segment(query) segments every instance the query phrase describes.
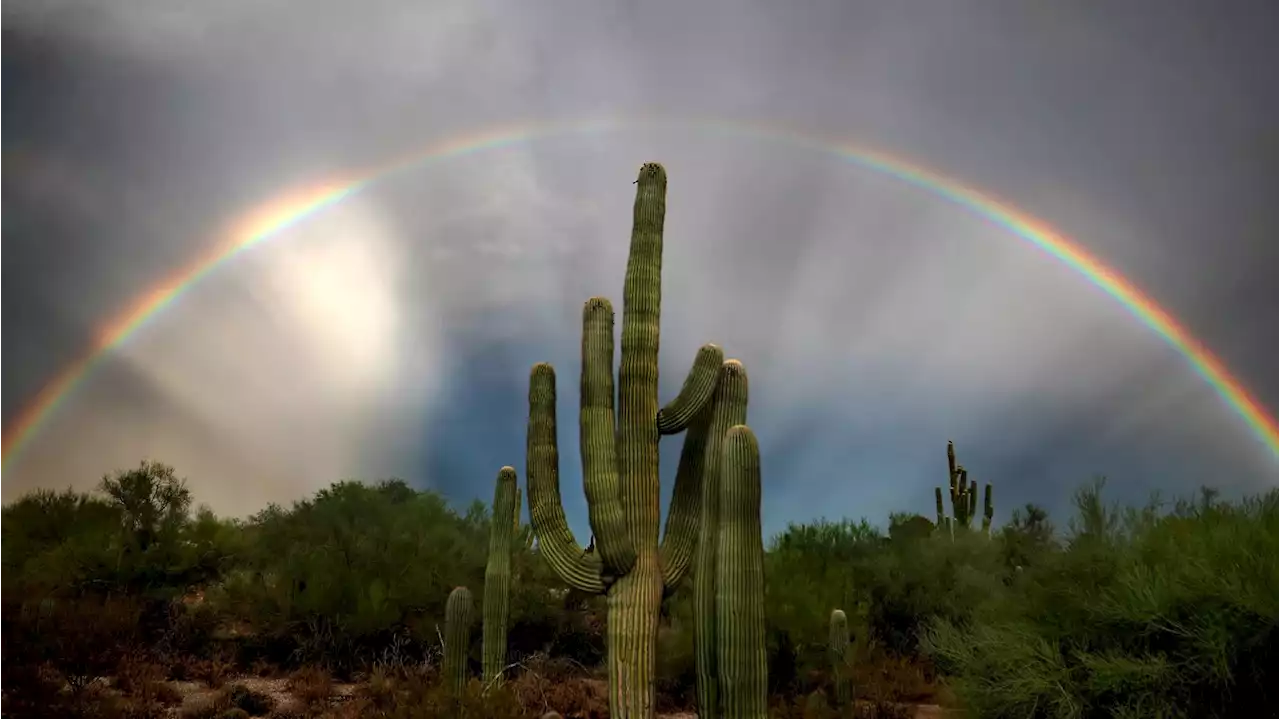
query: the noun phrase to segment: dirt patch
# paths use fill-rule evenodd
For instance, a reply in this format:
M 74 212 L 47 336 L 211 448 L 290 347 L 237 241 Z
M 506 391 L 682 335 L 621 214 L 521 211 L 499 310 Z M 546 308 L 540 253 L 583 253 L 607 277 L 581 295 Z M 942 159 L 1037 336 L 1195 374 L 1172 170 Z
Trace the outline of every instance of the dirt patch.
M 168 716 L 179 717 L 194 714 L 224 701 L 229 688 L 240 685 L 251 691 L 269 697 L 274 705 L 273 710 L 281 713 L 300 712 L 305 708 L 305 703 L 290 690 L 288 678 L 267 678 L 249 675 L 227 677 L 222 688 L 215 689 L 202 682 L 190 681 L 171 681 L 167 683 L 182 696 L 182 703 L 167 710 Z M 345 683 L 334 683 L 329 698 L 330 703 L 336 704 L 347 700 L 354 696 L 358 688 L 357 684 Z

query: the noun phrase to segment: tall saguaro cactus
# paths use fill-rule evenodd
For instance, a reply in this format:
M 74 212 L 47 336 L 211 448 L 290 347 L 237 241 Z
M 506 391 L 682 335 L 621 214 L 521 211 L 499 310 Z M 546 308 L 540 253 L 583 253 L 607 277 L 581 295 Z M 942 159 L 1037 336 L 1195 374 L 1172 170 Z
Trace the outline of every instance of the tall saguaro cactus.
M 483 600 L 483 638 L 482 655 L 483 679 L 485 683 L 500 681 L 506 662 L 512 562 L 512 542 L 515 526 L 518 522 L 518 492 L 516 471 L 508 465 L 500 470 L 495 485 Z
M 467 658 L 472 621 L 473 601 L 470 590 L 464 586 L 458 586 L 450 593 L 446 606 L 446 625 L 444 636 L 443 674 L 448 686 L 456 694 L 461 692 L 465 686 L 467 675 Z
M 952 517 L 948 518 L 944 517 L 941 488 L 935 488 L 935 497 L 939 528 L 945 523 L 953 534 L 957 526 L 966 529 L 970 528 L 977 511 L 977 481 L 970 482 L 965 468 L 957 463 L 954 443 L 948 440 L 947 453 L 949 476 L 949 494 L 952 505 Z M 984 532 L 989 533 L 993 516 L 992 489 L 991 484 L 986 484 L 984 495 L 984 510 L 982 528 Z
M 696 670 L 698 711 L 700 716 L 720 716 L 717 627 L 718 559 L 722 509 L 721 494 L 724 480 L 723 448 L 726 435 L 732 427 L 746 423 L 749 385 L 745 369 L 737 360 L 727 360 L 722 366 L 712 405 L 705 409 L 690 428 L 682 455 L 682 461 L 701 462 L 701 489 L 698 519 L 698 540 L 693 553 L 693 627 Z M 700 461 L 693 455 L 701 451 Z
M 722 350 L 711 344 L 701 348 L 677 398 L 660 412 L 657 399 L 661 272 L 667 176 L 660 164 L 648 163 L 641 168 L 637 181 L 630 250 L 624 282 L 623 319 L 616 413 L 613 369 L 615 312 L 607 298 L 588 299 L 583 311 L 580 429 L 583 482 L 596 551 L 584 552 L 567 526 L 560 496 L 554 371 L 549 364 L 534 365 L 530 376 L 527 466 L 530 517 L 541 553 L 565 583 L 581 591 L 608 596 L 607 660 L 610 679 L 610 715 L 616 719 L 652 718 L 655 704 L 655 659 L 659 609 L 664 590 L 673 590 L 687 573 L 696 536 L 702 462 L 701 451 L 690 451 L 688 443 L 701 441 L 691 435 L 683 452 L 664 534 L 659 545 L 658 436 L 682 432 L 711 404 L 723 360 Z
M 767 654 L 765 638 L 764 579 L 764 554 L 760 519 L 761 481 L 758 442 L 746 425 L 736 425 L 729 430 L 723 441 L 723 463 L 719 497 L 719 525 L 716 542 L 716 669 L 719 680 L 720 712 L 711 716 L 727 719 L 767 719 Z
M 840 609 L 834 609 L 830 616 L 828 649 L 835 691 L 835 698 L 838 707 L 843 710 L 849 705 L 853 697 L 852 677 L 850 676 L 849 657 L 849 634 L 846 613 Z

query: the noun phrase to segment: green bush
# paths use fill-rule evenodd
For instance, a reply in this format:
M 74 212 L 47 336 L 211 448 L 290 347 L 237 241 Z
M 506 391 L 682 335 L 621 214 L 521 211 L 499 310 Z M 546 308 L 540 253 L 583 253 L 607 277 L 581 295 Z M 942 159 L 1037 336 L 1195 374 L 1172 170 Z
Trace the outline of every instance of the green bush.
M 1243 717 L 1262 707 L 1276 707 L 1277 617 L 1277 492 L 1231 504 L 1206 493 L 1198 502 L 1179 501 L 1166 513 L 1153 504 L 1142 510 L 1123 511 L 1103 505 L 1099 483 L 1077 494 L 1077 514 L 1063 550 L 1044 553 L 1006 591 L 995 593 L 967 618 L 934 617 L 925 643 L 968 705 L 984 717 Z

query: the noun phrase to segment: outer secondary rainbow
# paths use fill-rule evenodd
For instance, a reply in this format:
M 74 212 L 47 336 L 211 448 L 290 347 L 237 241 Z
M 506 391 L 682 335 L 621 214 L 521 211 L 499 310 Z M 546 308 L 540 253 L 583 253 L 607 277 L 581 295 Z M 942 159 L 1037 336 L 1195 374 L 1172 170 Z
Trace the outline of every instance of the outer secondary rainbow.
M 1280 451 L 1277 422 L 1211 352 L 1141 290 L 1063 234 L 1038 219 L 958 181 L 898 157 L 851 144 L 802 133 L 782 127 L 712 119 L 685 120 L 664 118 L 632 119 L 612 118 L 592 121 L 515 124 L 439 141 L 384 164 L 280 196 L 246 214 L 208 251 L 146 291 L 101 328 L 83 354 L 46 383 L 3 432 L 1 467 L 7 468 L 106 355 L 196 283 L 238 255 L 394 172 L 454 157 L 505 147 L 549 136 L 659 126 L 716 133 L 785 144 L 835 156 L 898 179 L 949 200 L 1009 230 L 1063 262 L 1121 303 L 1125 309 L 1172 345 L 1237 413 L 1272 452 Z

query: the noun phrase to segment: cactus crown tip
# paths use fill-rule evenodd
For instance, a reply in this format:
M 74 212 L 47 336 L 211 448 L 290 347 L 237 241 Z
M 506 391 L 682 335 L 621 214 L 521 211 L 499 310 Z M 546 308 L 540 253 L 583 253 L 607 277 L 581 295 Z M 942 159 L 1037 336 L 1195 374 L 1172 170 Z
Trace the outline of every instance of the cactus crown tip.
M 745 368 L 742 362 L 736 359 L 725 359 L 722 365 L 722 372 L 731 377 L 737 377 L 745 374 Z
M 665 187 L 667 178 L 667 174 L 662 164 L 655 162 L 646 162 L 641 166 L 637 182 L 655 181 Z
M 514 475 L 516 471 L 514 467 L 509 465 L 504 465 L 500 470 L 500 474 L 505 475 Z

